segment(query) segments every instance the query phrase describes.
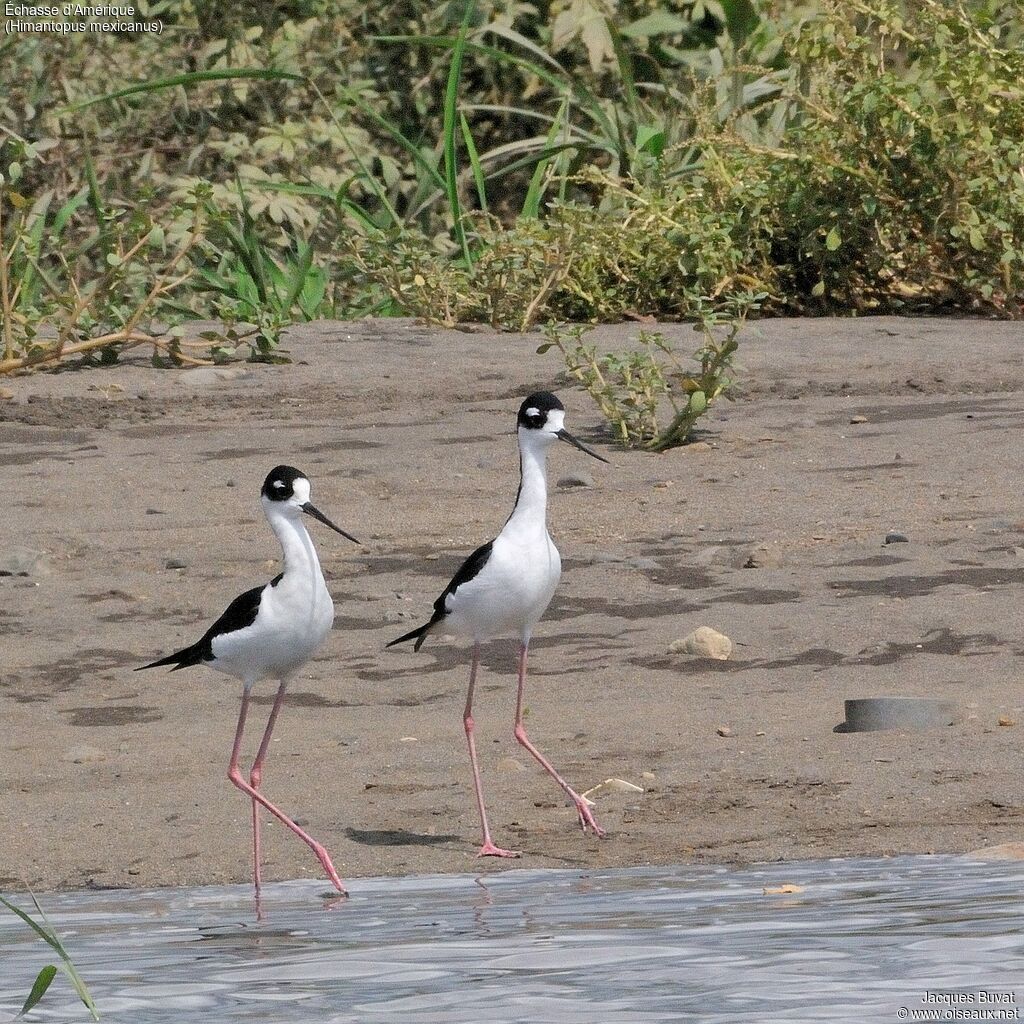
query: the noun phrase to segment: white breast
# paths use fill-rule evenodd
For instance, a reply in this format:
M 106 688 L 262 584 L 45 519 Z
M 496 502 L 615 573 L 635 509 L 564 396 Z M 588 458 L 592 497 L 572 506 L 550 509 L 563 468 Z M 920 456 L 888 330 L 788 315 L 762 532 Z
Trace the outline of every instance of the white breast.
M 505 530 L 494 540 L 489 559 L 478 575 L 458 588 L 447 600 L 448 615 L 443 627 L 480 641 L 512 635 L 522 638 L 528 637 L 548 606 L 560 579 L 561 566 L 559 553 L 545 530 L 526 535 L 514 530 Z
M 211 644 L 216 659 L 211 666 L 243 679 L 281 678 L 295 671 L 311 657 L 324 641 L 332 628 L 334 616 L 333 603 L 321 575 L 315 581 L 284 578 L 275 586 L 268 585 L 263 592 L 257 617 L 250 627 L 215 638 Z

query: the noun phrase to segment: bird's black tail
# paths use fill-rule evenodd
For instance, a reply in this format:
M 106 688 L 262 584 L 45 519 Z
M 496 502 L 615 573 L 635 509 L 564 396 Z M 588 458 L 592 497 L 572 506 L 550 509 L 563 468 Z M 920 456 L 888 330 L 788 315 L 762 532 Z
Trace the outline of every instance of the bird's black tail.
M 190 646 L 168 655 L 153 662 L 136 668 L 135 672 L 158 667 L 173 666 L 171 671 L 175 671 L 198 664 L 210 659 L 206 656 L 205 646 L 202 640 Z
M 390 642 L 384 646 L 391 647 L 415 638 L 414 651 L 418 652 L 424 641 L 428 632 L 436 622 L 432 619 L 426 623 Z

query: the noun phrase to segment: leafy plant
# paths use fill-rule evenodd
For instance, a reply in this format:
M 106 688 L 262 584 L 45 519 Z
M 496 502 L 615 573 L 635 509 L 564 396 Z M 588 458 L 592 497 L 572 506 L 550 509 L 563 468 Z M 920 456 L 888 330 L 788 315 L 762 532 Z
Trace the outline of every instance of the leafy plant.
M 312 236 L 301 242 L 296 242 L 292 251 L 278 258 L 257 229 L 245 192 L 239 182 L 240 213 L 236 218 L 215 206 L 209 189 L 201 189 L 197 198 L 208 220 L 203 240 L 192 252 L 191 259 L 197 274 L 196 290 L 214 296 L 213 315 L 224 324 L 223 330 L 203 333 L 211 341 L 222 339 L 233 347 L 246 343 L 253 361 L 284 361 L 279 349 L 281 331 L 297 317 L 308 321 L 323 313 L 327 288 L 327 273 L 321 266 L 314 266 L 314 241 Z M 219 358 L 232 354 L 227 345 L 214 351 Z
M 639 331 L 637 350 L 624 353 L 598 353 L 595 346 L 587 346 L 582 339 L 589 328 L 579 325 L 565 328 L 550 324 L 544 329 L 547 340 L 537 350 L 540 355 L 555 347 L 562 354 L 568 373 L 584 387 L 598 405 L 622 445 L 658 451 L 684 444 L 697 421 L 720 396 L 729 397 L 728 390 L 733 383 L 729 375 L 738 346 L 737 335 L 748 312 L 757 308 L 764 294 L 736 297 L 729 314 L 707 309 L 699 324 L 704 341 L 694 354 L 700 370 L 690 369 L 681 362 L 672 345 L 661 332 Z M 667 401 L 672 410 L 667 423 L 659 419 L 659 409 Z
M 0 894 L 0 903 L 17 916 L 54 950 L 61 960 L 60 965 L 48 965 L 39 972 L 25 1001 L 18 1016 L 23 1016 L 36 1006 L 46 993 L 59 970 L 67 976 L 79 998 L 96 1022 L 100 1019 L 95 1003 L 89 990 L 34 895 L 32 899 L 41 923 Z
M 0 373 L 8 373 L 75 357 L 112 362 L 124 350 L 145 344 L 179 362 L 202 362 L 183 352 L 182 332 L 172 325 L 168 330 L 153 331 L 150 320 L 191 275 L 184 263 L 202 231 L 201 223 L 193 218 L 176 245 L 169 246 L 164 229 L 155 222 L 144 199 L 132 209 L 106 202 L 90 163 L 86 163 L 87 185 L 51 216 L 52 192 L 44 193 L 31 203 L 17 188 L 21 173 L 19 159 L 0 162 L 7 174 L 0 173 L 0 307 L 3 348 Z M 90 211 L 93 221 L 90 229 L 73 237 L 69 225 L 79 206 Z M 21 159 L 32 156 L 29 146 L 21 146 Z

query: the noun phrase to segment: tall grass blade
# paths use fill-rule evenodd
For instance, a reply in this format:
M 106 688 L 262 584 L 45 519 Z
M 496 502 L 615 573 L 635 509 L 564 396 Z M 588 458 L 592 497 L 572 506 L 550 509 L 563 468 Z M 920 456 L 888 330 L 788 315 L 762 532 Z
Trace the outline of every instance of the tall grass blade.
M 383 130 L 403 149 L 409 154 L 420 169 L 424 171 L 438 187 L 445 188 L 445 182 L 438 170 L 424 157 L 420 149 L 395 126 L 360 97 L 349 91 L 347 95 L 351 102 L 363 113 Z
M 564 71 L 557 73 L 533 61 L 493 46 L 467 41 L 466 49 L 475 53 L 492 57 L 500 63 L 511 64 L 529 72 L 557 90 L 560 95 L 573 94 L 576 104 L 600 129 L 610 141 L 618 137 L 613 124 L 606 113 L 600 100 L 578 77 L 573 77 Z M 371 38 L 374 42 L 399 43 L 445 49 L 450 49 L 457 40 L 449 36 L 380 35 Z
M 521 216 L 536 219 L 539 214 L 540 202 L 543 194 L 547 169 L 551 161 L 551 157 L 547 156 L 538 160 L 525 197 Z M 549 150 L 555 145 L 555 141 L 562 127 L 562 120 L 566 116 L 569 98 L 565 97 L 562 102 L 558 116 L 549 131 L 545 144 L 545 150 Z
M 387 213 L 394 227 L 399 229 L 403 226 L 402 221 L 382 186 L 368 168 L 357 148 L 353 146 L 338 117 L 315 81 L 309 79 L 308 83 L 326 109 L 331 119 L 361 172 L 361 178 L 374 194 Z
M 47 965 L 38 974 L 30 992 L 17 1016 L 21 1017 L 27 1014 L 42 999 L 56 975 L 58 968 L 54 965 Z
M 285 299 L 284 312 L 289 313 L 297 302 L 306 285 L 312 263 L 314 246 L 313 241 L 317 226 L 315 226 L 309 238 L 299 251 L 297 262 L 291 270 L 291 283 Z
M 89 989 L 73 964 L 67 952 L 57 936 L 33 893 L 32 900 L 38 913 L 47 927 L 41 925 L 20 908 L 0 894 L 0 903 L 17 916 L 42 938 L 58 955 L 62 962 L 61 968 L 70 980 L 79 998 L 89 1011 L 95 1021 L 100 1020 L 99 1015 Z
M 443 128 L 445 185 L 450 209 L 454 222 L 454 232 L 462 252 L 467 269 L 472 269 L 472 260 L 466 236 L 458 190 L 458 183 L 456 143 L 456 119 L 459 87 L 463 57 L 466 47 L 466 39 L 474 5 L 471 1 L 466 7 L 459 33 L 453 48 L 445 95 Z
M 488 209 L 485 179 L 479 155 L 474 142 L 469 124 L 464 114 L 460 112 L 460 124 L 476 187 L 479 203 L 482 211 L 486 216 Z
M 102 237 L 106 231 L 106 215 L 93 160 L 91 154 L 87 152 L 85 160 L 85 166 L 88 194 L 88 201 L 96 219 L 99 232 Z
M 163 90 L 180 86 L 187 86 L 210 81 L 223 81 L 239 79 L 277 80 L 302 81 L 303 75 L 272 69 L 244 68 L 235 68 L 194 72 L 186 73 L 146 82 L 137 83 L 114 92 L 82 100 L 63 108 L 59 113 L 74 112 L 99 103 L 112 101 L 136 94 Z
M 61 206 L 54 218 L 51 228 L 53 235 L 59 238 L 62 234 L 70 219 L 74 214 L 88 198 L 88 190 L 83 188 Z

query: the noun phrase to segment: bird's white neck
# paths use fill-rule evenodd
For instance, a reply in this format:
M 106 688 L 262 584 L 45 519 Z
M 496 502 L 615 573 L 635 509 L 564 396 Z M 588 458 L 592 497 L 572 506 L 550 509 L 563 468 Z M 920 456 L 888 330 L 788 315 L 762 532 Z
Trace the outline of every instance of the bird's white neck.
M 282 548 L 284 563 L 284 574 L 286 578 L 309 579 L 316 580 L 322 577 L 320 563 L 313 543 L 303 523 L 297 517 L 274 511 L 268 512 L 268 520 Z
M 547 486 L 546 479 L 546 446 L 535 443 L 527 443 L 520 437 L 521 480 L 516 505 L 506 525 L 521 529 L 546 529 Z

